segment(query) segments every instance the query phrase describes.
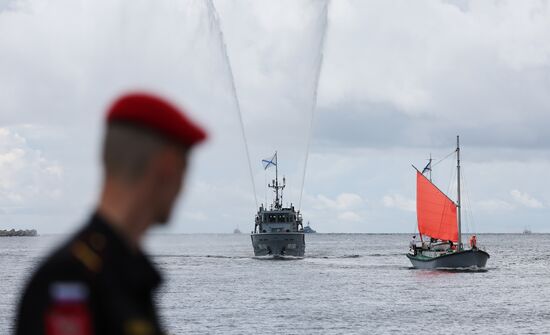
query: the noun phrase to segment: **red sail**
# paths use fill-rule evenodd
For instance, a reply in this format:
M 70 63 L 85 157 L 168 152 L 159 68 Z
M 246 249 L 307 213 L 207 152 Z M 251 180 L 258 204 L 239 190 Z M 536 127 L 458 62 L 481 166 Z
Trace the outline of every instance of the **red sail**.
M 450 240 L 457 243 L 458 238 L 457 215 L 457 209 L 456 204 L 452 201 L 424 176 L 417 170 L 417 216 L 419 232 L 424 235 L 443 240 Z

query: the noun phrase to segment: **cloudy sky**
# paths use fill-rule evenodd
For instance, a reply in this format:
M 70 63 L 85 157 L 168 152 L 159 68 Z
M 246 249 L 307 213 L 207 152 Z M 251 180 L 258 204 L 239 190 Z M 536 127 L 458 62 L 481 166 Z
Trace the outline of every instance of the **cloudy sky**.
M 252 230 L 256 204 L 272 200 L 264 187 L 274 171 L 263 172 L 260 161 L 279 151 L 280 172 L 288 178 L 285 202 L 299 203 L 305 218 L 320 232 L 413 232 L 415 228 L 415 176 L 411 164 L 422 167 L 431 153 L 437 162 L 453 151 L 457 134 L 461 134 L 467 230 L 481 232 L 521 232 L 526 226 L 537 232 L 550 232 L 550 11 L 549 1 L 408 1 L 294 0 L 263 2 L 248 0 L 110 0 L 101 1 L 47 0 L 0 0 L 0 228 L 35 228 L 44 233 L 69 232 L 93 210 L 102 176 L 98 160 L 105 108 L 116 95 L 129 90 L 146 89 L 161 93 L 183 106 L 212 133 L 209 142 L 195 151 L 189 182 L 171 226 L 162 232 L 230 232 L 237 226 L 244 231 Z M 453 157 L 434 167 L 433 180 L 454 198 Z M 239 114 L 242 120 L 251 158 L 251 179 Z M 305 180 L 302 174 L 309 146 Z

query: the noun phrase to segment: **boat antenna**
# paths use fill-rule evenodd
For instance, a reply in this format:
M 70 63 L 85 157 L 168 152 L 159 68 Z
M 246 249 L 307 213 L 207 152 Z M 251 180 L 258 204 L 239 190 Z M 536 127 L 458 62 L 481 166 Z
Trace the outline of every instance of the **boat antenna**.
M 283 199 L 283 191 L 286 184 L 286 180 L 284 176 L 283 177 L 283 184 L 281 190 L 281 206 L 285 205 L 284 204 Z
M 459 137 L 457 134 L 457 146 L 456 150 L 457 158 L 457 205 L 458 211 L 457 215 L 458 221 L 458 251 L 462 251 L 462 246 L 461 225 L 461 199 L 460 178 L 460 152 Z

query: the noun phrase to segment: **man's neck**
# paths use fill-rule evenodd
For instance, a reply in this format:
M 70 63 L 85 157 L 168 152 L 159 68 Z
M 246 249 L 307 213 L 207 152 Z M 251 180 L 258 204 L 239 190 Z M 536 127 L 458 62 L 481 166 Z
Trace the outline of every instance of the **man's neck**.
M 98 211 L 116 231 L 120 232 L 128 241 L 132 247 L 139 248 L 142 239 L 146 231 L 153 223 L 150 206 L 142 195 L 143 193 L 136 189 L 132 189 L 123 184 L 107 180 L 104 185 L 100 200 L 98 207 Z

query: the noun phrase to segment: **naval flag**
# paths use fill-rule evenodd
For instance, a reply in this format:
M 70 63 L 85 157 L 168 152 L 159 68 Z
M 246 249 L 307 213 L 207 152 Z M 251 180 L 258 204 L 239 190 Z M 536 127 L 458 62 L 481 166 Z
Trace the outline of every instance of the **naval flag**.
M 422 174 L 424 174 L 429 171 L 431 171 L 431 162 L 432 164 L 431 158 L 428 163 L 424 168 L 422 171 Z
M 270 167 L 273 166 L 277 166 L 277 153 L 276 151 L 272 158 L 264 159 L 262 161 L 262 165 L 263 163 L 264 170 L 266 170 Z

